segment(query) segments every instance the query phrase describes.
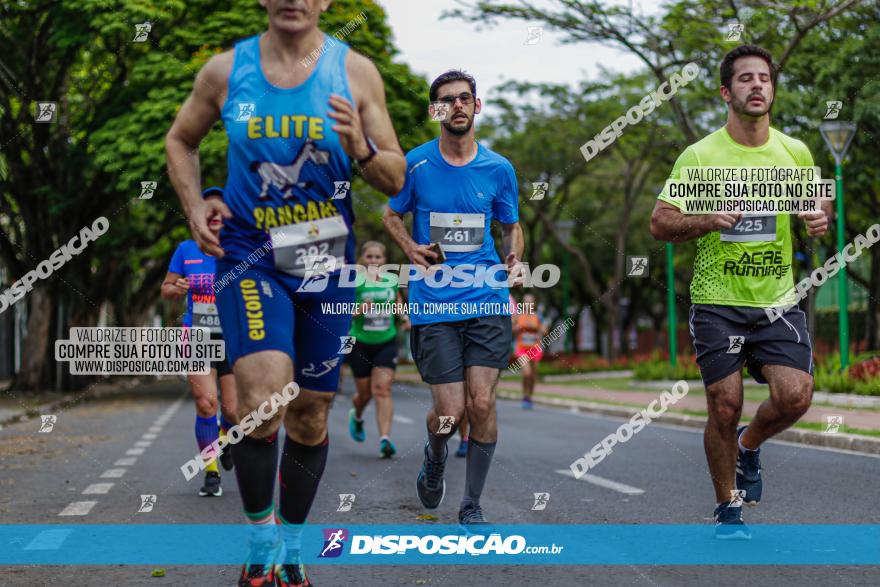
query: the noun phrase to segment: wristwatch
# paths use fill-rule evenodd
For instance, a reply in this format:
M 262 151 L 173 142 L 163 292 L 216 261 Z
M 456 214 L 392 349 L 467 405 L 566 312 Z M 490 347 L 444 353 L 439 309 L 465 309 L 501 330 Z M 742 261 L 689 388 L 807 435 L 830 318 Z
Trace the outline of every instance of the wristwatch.
M 370 150 L 369 155 L 362 159 L 356 160 L 357 165 L 359 170 L 363 170 L 364 166 L 376 156 L 378 152 L 374 142 L 370 138 L 366 138 L 367 145 Z

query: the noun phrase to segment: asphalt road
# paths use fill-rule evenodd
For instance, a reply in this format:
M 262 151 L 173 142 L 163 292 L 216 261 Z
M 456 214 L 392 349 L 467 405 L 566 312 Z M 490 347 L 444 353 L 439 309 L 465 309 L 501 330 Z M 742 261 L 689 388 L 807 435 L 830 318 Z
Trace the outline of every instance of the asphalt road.
M 186 483 L 178 467 L 197 452 L 193 436 L 194 408 L 180 379 L 143 386 L 115 399 L 85 404 L 60 413 L 51 433 L 38 433 L 39 419 L 0 429 L 0 520 L 4 524 L 221 524 L 242 522 L 240 501 L 232 472 L 223 476 L 224 495 L 216 500 L 196 497 L 200 479 Z M 527 413 L 511 402 L 501 402 L 498 409 L 501 435 L 482 504 L 488 518 L 503 524 L 710 524 L 714 501 L 699 430 L 650 425 L 602 462 L 587 482 L 559 473 L 620 424 L 619 420 L 538 407 Z M 773 585 L 880 585 L 880 568 L 873 566 L 742 566 L 733 561 L 727 566 L 481 566 L 477 565 L 393 566 L 320 565 L 310 567 L 310 576 L 318 587 L 350 585 L 604 585 Z M 367 411 L 367 443 L 355 444 L 348 436 L 346 421 L 352 382 L 346 379 L 347 396 L 339 396 L 330 418 L 330 458 L 309 522 L 321 524 L 415 524 L 423 510 L 413 490 L 425 435 L 423 421 L 430 397 L 425 387 L 408 385 L 395 386 L 395 420 L 393 434 L 399 453 L 391 461 L 379 459 L 373 411 Z M 880 510 L 876 507 L 879 460 L 874 457 L 771 442 L 763 453 L 765 488 L 762 506 L 746 510 L 746 521 L 756 524 L 880 524 Z M 233 585 L 240 569 L 236 566 L 170 566 L 164 578 L 150 577 L 152 566 L 51 566 L 0 567 L 0 585 Z M 464 482 L 464 459 L 449 458 L 446 501 L 434 513 L 441 523 L 454 523 Z M 535 492 L 550 492 L 549 504 L 544 511 L 531 511 Z M 357 495 L 351 512 L 336 512 L 342 492 Z M 142 493 L 158 496 L 152 513 L 138 513 Z

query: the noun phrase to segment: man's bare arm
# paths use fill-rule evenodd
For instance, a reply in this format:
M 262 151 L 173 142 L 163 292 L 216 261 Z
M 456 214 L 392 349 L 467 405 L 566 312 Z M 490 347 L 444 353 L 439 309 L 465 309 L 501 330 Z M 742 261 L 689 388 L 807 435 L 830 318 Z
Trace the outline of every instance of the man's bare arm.
M 370 153 L 367 138 L 373 141 L 378 152 L 361 170 L 361 174 L 370 185 L 389 196 L 394 196 L 403 189 L 406 169 L 406 162 L 395 133 L 387 108 L 383 81 L 379 72 L 371 60 L 351 50 L 345 64 L 352 83 L 352 94 L 356 101 L 358 108 L 355 118 L 360 120 L 360 136 L 354 136 L 350 154 L 355 160 L 365 159 Z M 342 123 L 338 117 L 331 112 L 331 117 Z M 335 105 L 332 99 L 330 104 Z
M 166 136 L 166 151 L 169 177 L 181 201 L 190 224 L 192 234 L 202 250 L 214 256 L 222 256 L 218 238 L 208 227 L 208 218 L 218 211 L 227 218 L 232 216 L 219 198 L 213 198 L 207 203 L 202 200 L 198 146 L 220 117 L 220 107 L 225 96 L 228 77 L 232 67 L 232 51 L 211 58 L 198 74 L 191 94 L 181 107 L 173 124 Z
M 721 214 L 701 215 L 685 215 L 676 207 L 661 200 L 657 200 L 652 214 L 650 226 L 651 235 L 657 240 L 678 243 L 690 241 L 711 232 L 733 227 L 739 219 L 738 215 Z
M 521 260 L 524 250 L 524 236 L 520 222 L 509 224 L 502 223 L 502 246 L 508 271 L 508 282 L 510 286 L 515 286 L 522 285 L 524 281 L 524 274 L 525 270 Z
M 403 216 L 387 206 L 383 216 L 383 223 L 387 232 L 392 239 L 414 264 L 428 268 L 436 261 L 437 255 L 434 251 L 430 250 L 429 245 L 420 245 L 415 242 L 410 235 L 403 221 Z
M 521 260 L 524 253 L 524 234 L 520 222 L 510 224 L 502 224 L 502 248 L 505 258 L 511 253 L 515 253 L 517 259 Z

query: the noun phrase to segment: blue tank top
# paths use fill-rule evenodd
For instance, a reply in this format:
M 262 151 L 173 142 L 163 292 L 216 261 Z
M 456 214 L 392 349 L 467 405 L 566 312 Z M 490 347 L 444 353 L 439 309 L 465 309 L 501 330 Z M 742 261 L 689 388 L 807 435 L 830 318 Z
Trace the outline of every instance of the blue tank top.
M 330 129 L 336 122 L 328 116 L 330 94 L 337 94 L 354 103 L 344 65 L 349 46 L 326 34 L 317 64 L 310 77 L 297 87 L 286 89 L 274 86 L 265 78 L 260 61 L 259 35 L 235 44 L 233 68 L 228 81 L 228 95 L 221 112 L 228 139 L 227 174 L 224 199 L 234 218 L 225 220 L 221 236 L 221 245 L 229 259 L 243 261 L 250 256 L 249 265 L 263 269 L 280 268 L 295 262 L 305 253 L 325 253 L 336 247 L 340 262 L 352 263 L 354 259 L 353 210 L 350 188 L 352 162 L 341 146 L 338 134 Z

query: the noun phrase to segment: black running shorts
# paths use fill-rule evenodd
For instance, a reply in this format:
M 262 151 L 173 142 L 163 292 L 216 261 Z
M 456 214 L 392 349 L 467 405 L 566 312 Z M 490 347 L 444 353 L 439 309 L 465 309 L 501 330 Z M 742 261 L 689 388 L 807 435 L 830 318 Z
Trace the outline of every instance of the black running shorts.
M 413 325 L 410 339 L 412 355 L 424 382 L 431 384 L 440 384 L 464 381 L 465 369 L 472 366 L 482 366 L 502 369 L 508 366 L 512 336 L 511 316 L 483 316 L 460 321 L 417 325 Z
M 211 368 L 217 370 L 219 378 L 227 375 L 232 375 L 233 371 L 227 357 L 222 361 L 211 361 Z M 223 338 L 221 334 L 211 333 L 210 339 L 213 341 L 223 341 Z
M 691 306 L 689 322 L 696 352 L 696 359 L 705 386 L 712 384 L 741 369 L 745 363 L 751 376 L 760 383 L 767 383 L 761 373 L 763 365 L 780 365 L 797 369 L 812 375 L 813 367 L 811 339 L 807 330 L 805 313 L 796 306 L 771 321 L 764 309 L 747 307 L 696 304 Z
M 347 359 L 349 365 L 355 378 L 361 378 L 370 377 L 372 369 L 379 367 L 396 369 L 397 363 L 398 346 L 396 337 L 384 343 L 374 344 L 368 344 L 356 341 Z

